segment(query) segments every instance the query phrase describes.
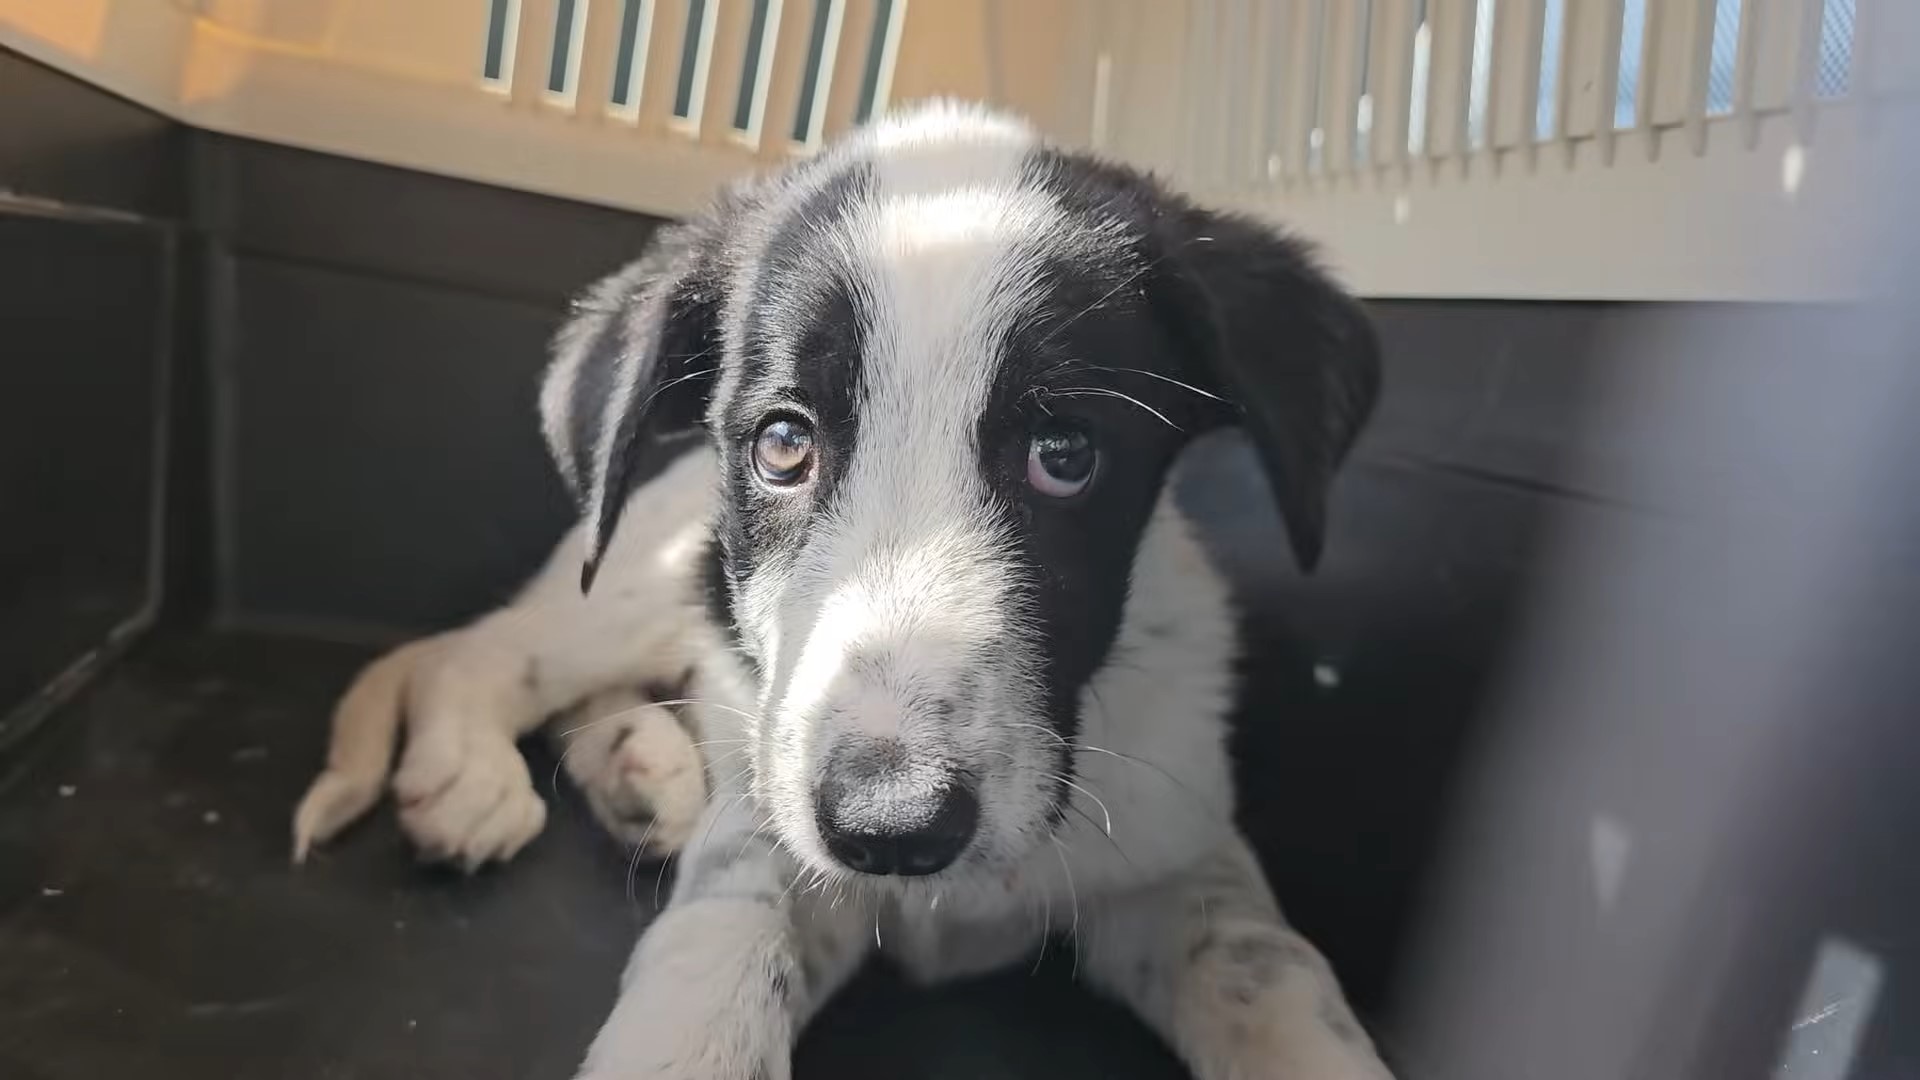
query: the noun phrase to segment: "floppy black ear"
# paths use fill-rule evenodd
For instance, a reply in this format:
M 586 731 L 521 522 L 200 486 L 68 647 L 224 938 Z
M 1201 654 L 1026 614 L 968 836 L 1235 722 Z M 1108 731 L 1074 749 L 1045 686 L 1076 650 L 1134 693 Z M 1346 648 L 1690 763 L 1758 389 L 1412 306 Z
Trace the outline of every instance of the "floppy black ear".
M 1365 311 L 1318 267 L 1308 247 L 1250 219 L 1182 206 L 1162 219 L 1176 231 L 1169 241 L 1176 290 L 1184 294 L 1182 318 L 1206 380 L 1239 408 L 1268 474 L 1297 560 L 1303 571 L 1315 568 L 1323 547 L 1328 493 L 1333 475 L 1370 415 L 1380 389 L 1378 341 Z
M 718 364 L 720 285 L 718 222 L 711 218 L 660 230 L 644 257 L 589 288 L 555 336 L 552 360 L 543 379 L 540 398 L 543 431 L 557 466 L 575 496 L 587 529 L 587 554 L 582 570 L 582 591 L 588 590 L 618 523 L 642 453 L 642 430 L 658 434 L 700 426 Z

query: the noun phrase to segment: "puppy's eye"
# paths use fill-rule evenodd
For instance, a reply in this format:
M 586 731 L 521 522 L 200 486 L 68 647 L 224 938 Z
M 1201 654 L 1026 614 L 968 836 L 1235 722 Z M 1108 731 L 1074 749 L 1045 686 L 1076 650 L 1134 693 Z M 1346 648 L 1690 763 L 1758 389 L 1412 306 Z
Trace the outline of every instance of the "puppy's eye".
M 783 417 L 768 422 L 760 430 L 754 442 L 753 452 L 756 471 L 765 482 L 775 487 L 793 487 L 807 480 L 811 476 L 814 453 L 814 439 L 812 429 L 803 421 L 795 418 Z
M 1044 427 L 1034 434 L 1030 442 L 1027 466 L 1027 480 L 1036 492 L 1053 498 L 1065 498 L 1081 493 L 1091 481 L 1098 461 L 1098 452 L 1087 433 L 1075 427 L 1055 424 Z

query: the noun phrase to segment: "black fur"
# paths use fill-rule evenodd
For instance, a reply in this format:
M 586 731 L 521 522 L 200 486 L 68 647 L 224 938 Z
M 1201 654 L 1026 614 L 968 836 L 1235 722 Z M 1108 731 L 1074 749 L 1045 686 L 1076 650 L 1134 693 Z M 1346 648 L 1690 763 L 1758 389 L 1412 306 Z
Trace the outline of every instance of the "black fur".
M 1248 427 L 1259 450 L 1297 558 L 1304 570 L 1316 566 L 1324 544 L 1327 496 L 1333 474 L 1370 416 L 1380 390 L 1380 355 L 1375 331 L 1362 308 L 1321 271 L 1309 246 L 1248 218 L 1200 209 L 1136 170 L 1065 151 L 1047 150 L 1035 156 L 1035 178 L 1087 218 L 1124 221 L 1148 266 L 1142 294 L 1179 343 L 1185 379 L 1230 402 L 1234 413 L 1214 412 L 1204 426 L 1237 420 Z
M 1111 655 L 1122 622 L 1136 549 L 1172 463 L 1191 437 L 1222 424 L 1245 423 L 1259 447 L 1298 562 L 1311 570 L 1322 552 L 1330 478 L 1373 407 L 1379 384 L 1377 344 L 1363 311 L 1320 272 L 1306 247 L 1250 220 L 1201 210 L 1134 170 L 1062 150 L 1036 149 L 1019 182 L 1050 197 L 1069 221 L 1053 234 L 1019 238 L 1037 271 L 1030 308 L 997 346 L 992 396 L 976 421 L 980 471 L 1006 533 L 1014 538 L 1018 597 L 1036 618 L 1049 724 L 1066 740 L 1077 732 L 1080 695 Z M 751 663 L 763 663 L 732 617 L 733 591 L 773 554 L 799 547 L 836 501 L 859 431 L 872 314 L 834 242 L 839 227 L 872 189 L 872 167 L 859 159 L 824 157 L 801 165 L 790 184 L 750 186 L 670 236 L 650 260 L 658 275 L 637 287 L 618 347 L 596 340 L 587 364 L 608 369 L 638 352 L 643 374 L 619 419 L 609 460 L 598 463 L 603 505 L 587 575 L 612 534 L 631 477 L 641 416 L 650 409 L 691 416 L 705 410 L 712 381 L 697 374 L 730 340 L 739 342 L 738 385 L 707 433 L 724 451 L 723 493 L 704 573 L 709 609 Z M 1042 424 L 1069 422 L 1090 436 L 1101 458 L 1088 489 L 1065 500 L 1037 494 L 1025 477 L 1028 445 Z M 815 475 L 804 491 L 771 490 L 755 476 L 752 447 L 760 428 L 774 416 L 802 419 L 816 431 Z M 611 392 L 613 377 L 602 372 L 574 386 L 576 426 L 596 431 L 596 394 Z M 745 297 L 724 294 L 744 270 L 754 282 Z M 752 238 L 759 263 L 743 267 L 741 237 Z

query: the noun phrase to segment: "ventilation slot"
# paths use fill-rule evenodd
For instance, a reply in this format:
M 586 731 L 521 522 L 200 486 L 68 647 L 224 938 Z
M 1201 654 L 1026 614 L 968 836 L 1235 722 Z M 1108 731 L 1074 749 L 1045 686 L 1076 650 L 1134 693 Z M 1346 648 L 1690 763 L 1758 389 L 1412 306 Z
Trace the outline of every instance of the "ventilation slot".
M 1646 0 L 1625 0 L 1621 15 L 1622 19 L 1618 58 L 1618 74 L 1616 86 L 1613 126 L 1617 129 L 1631 129 L 1636 123 L 1642 64 L 1644 53 L 1646 17 Z
M 634 120 L 638 115 L 640 98 L 643 91 L 647 58 L 650 44 L 653 9 L 652 0 L 625 0 L 617 45 L 610 109 L 614 115 Z
M 1846 97 L 1850 90 L 1853 44 L 1855 33 L 1855 0 L 1825 0 L 1821 18 L 1817 74 L 1815 84 L 1816 96 L 1825 99 L 1838 99 Z
M 741 68 L 739 88 L 732 123 L 733 130 L 751 144 L 758 144 L 763 119 L 775 48 L 783 7 L 781 0 L 754 0 Z
M 1731 113 L 1735 95 L 1738 46 L 1742 13 L 1742 0 L 1715 0 L 1709 59 L 1707 111 L 1710 115 L 1723 115 Z
M 1561 78 L 1561 58 L 1564 38 L 1567 0 L 1545 0 L 1540 47 L 1540 68 L 1534 121 L 1534 139 L 1547 142 L 1558 134 L 1556 120 Z
M 675 126 L 693 133 L 698 133 L 704 105 L 719 0 L 688 0 L 686 25 L 682 45 L 672 116 Z
M 580 51 L 587 7 L 590 0 L 557 0 L 552 50 L 546 87 L 549 97 L 571 105 L 576 93 Z
M 856 123 L 865 123 L 878 112 L 883 112 L 887 106 L 907 0 L 879 0 L 868 48 L 855 115 Z
M 844 15 L 844 0 L 816 0 L 809 32 L 808 48 L 792 132 L 793 140 L 807 147 L 818 146 L 825 123 L 826 111 Z
M 484 83 L 502 90 L 509 88 L 512 75 L 519 17 L 519 0 L 491 0 L 488 14 L 487 31 L 483 56 L 482 77 Z
M 1476 0 L 1473 28 L 1468 99 L 1468 131 L 1469 147 L 1476 149 L 1486 146 L 1492 76 L 1494 31 L 1497 12 L 1495 0 Z

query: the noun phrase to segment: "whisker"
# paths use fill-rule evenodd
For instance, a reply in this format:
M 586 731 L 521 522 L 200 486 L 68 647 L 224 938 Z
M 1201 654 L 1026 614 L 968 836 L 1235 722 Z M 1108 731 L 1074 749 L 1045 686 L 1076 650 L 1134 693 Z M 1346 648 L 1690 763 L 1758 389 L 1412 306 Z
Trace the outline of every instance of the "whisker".
M 1065 846 L 1056 836 L 1052 836 L 1056 852 L 1066 878 L 1072 905 L 1073 913 L 1069 936 L 1075 943 L 1074 978 L 1078 978 L 1079 958 L 1078 938 L 1079 914 L 1077 890 L 1066 854 Z
M 1072 745 L 1070 741 L 1052 729 L 1038 723 L 1014 721 L 1009 722 L 1009 726 L 1035 730 L 1063 745 Z
M 1103 836 L 1121 858 L 1131 867 L 1135 865 L 1129 854 L 1125 851 L 1123 846 L 1109 832 L 1105 832 L 1100 829 L 1099 823 L 1094 820 L 1086 810 L 1070 800 L 1066 806 L 1084 819 L 1096 834 Z
M 1148 272 L 1160 262 L 1162 258 L 1158 258 L 1139 267 L 1093 302 L 1073 316 L 1053 327 L 1042 340 L 1040 344 L 1045 344 L 1079 320 L 1099 308 L 1128 286 Z
M 1165 382 L 1205 398 L 1227 404 L 1232 404 L 1226 398 L 1166 375 L 1142 369 L 1099 365 L 1083 365 L 1083 370 L 1089 370 L 1135 374 Z
M 773 823 L 771 817 L 765 817 L 757 828 L 752 831 L 737 849 L 734 857 L 736 860 L 742 857 L 747 848 Z
M 750 762 L 744 766 L 718 785 L 716 785 L 716 790 L 722 788 L 729 788 L 744 778 L 752 770 L 753 766 Z
M 719 820 L 731 813 L 733 809 L 750 797 L 751 792 L 742 792 L 738 794 L 710 819 L 707 828 L 703 833 L 700 842 L 690 847 L 703 847 L 710 838 Z
M 808 874 L 801 872 L 796 872 L 792 877 L 788 885 L 782 892 L 776 902 L 776 907 L 785 902 L 789 894 L 797 887 L 801 888 L 798 896 L 803 899 L 811 885 L 803 886 L 802 883 L 808 880 Z
M 646 849 L 646 845 L 658 821 L 658 816 L 650 819 L 648 825 L 634 851 L 628 870 L 626 881 L 627 898 L 630 904 L 638 903 L 634 890 L 635 874 L 640 860 Z
M 579 747 L 581 740 L 575 736 L 580 732 L 608 721 L 617 719 L 639 710 L 631 709 L 612 714 L 578 727 L 559 732 L 557 736 L 563 744 L 550 776 L 549 793 L 558 795 L 558 778 L 562 769 L 573 752 Z M 690 744 L 695 750 L 711 745 L 731 743 L 750 744 L 752 740 L 743 739 L 709 739 Z M 709 767 L 742 751 L 737 749 L 707 763 Z
M 1083 741 L 1069 740 L 1046 726 L 1031 722 L 1011 722 L 1009 726 L 1034 730 L 1077 753 L 1082 752 L 1101 754 L 1152 771 L 1183 792 L 1206 817 L 1219 819 L 1217 809 L 1188 784 L 1159 765 L 1148 760 Z M 1088 796 L 1100 802 L 1091 791 L 1087 791 Z M 1101 807 L 1105 812 L 1106 808 L 1102 801 Z M 1110 813 L 1108 819 L 1110 833 Z
M 710 769 L 742 753 L 748 752 L 750 746 L 742 746 L 719 756 L 705 763 L 706 767 Z M 743 773 L 736 773 L 733 780 L 738 780 Z M 751 768 L 750 762 L 747 768 Z
M 1044 961 L 1051 934 L 1051 892 L 1043 894 L 1042 898 L 1044 903 L 1044 920 L 1039 949 L 1034 966 L 1030 972 L 1030 977 L 1037 975 Z
M 755 723 L 762 723 L 762 718 L 754 714 L 715 702 L 681 698 L 656 701 L 650 700 L 629 708 L 616 711 L 579 725 L 562 730 L 559 734 L 564 737 L 610 722 L 622 719 L 649 707 L 693 706 L 719 709 L 742 717 Z
M 1216 809 L 1188 784 L 1151 761 L 1090 744 L 1081 743 L 1075 749 L 1101 754 L 1151 770 L 1185 793 L 1207 817 L 1217 817 Z
M 718 371 L 718 367 L 711 367 L 690 372 L 663 383 L 644 399 L 635 411 L 635 415 L 644 417 L 652 402 L 668 390 L 677 385 L 713 374 Z M 695 360 L 707 356 L 712 350 L 708 349 L 684 359 Z
M 549 783 L 549 794 L 558 796 L 558 777 L 569 755 L 577 743 L 568 743 L 562 746 L 561 752 L 553 767 Z
M 660 895 L 664 880 L 664 873 L 669 861 L 663 859 L 656 873 L 656 880 L 653 892 L 653 902 L 657 912 L 662 906 Z
M 705 845 L 719 819 L 727 814 L 742 801 L 751 795 L 747 792 L 742 792 L 714 814 L 698 843 L 687 844 L 682 851 L 691 851 Z M 656 875 L 654 894 L 654 902 L 657 909 L 660 905 L 660 891 L 662 887 L 666 864 L 664 860 L 660 870 Z
M 569 757 L 582 741 L 576 737 L 579 733 L 608 722 L 619 720 L 646 706 L 642 705 L 629 709 L 619 711 L 578 726 L 560 731 L 556 736 L 563 744 L 551 774 L 549 784 L 549 794 L 558 794 L 558 776 Z M 697 741 L 690 744 L 692 748 L 698 750 L 707 746 L 732 743 L 750 744 L 752 740 L 743 738 L 733 739 L 720 738 Z M 708 763 L 709 767 L 741 751 L 735 750 Z M 672 704 L 659 701 L 649 704 Z
M 570 728 L 560 730 L 556 735 L 564 739 L 605 724 L 618 721 L 636 713 L 645 708 L 652 703 L 647 703 L 642 705 L 616 711 Z
M 1103 800 L 1088 789 L 1063 775 L 1053 773 L 1053 778 L 1064 785 L 1083 794 L 1096 803 L 1103 812 L 1106 834 L 1110 837 L 1112 833 L 1112 827 L 1111 814 Z
M 1134 397 L 1110 388 L 1077 386 L 1057 389 L 1048 392 L 1048 396 L 1058 398 L 1084 396 L 1110 397 L 1130 403 L 1152 415 L 1177 432 L 1183 430 L 1162 413 Z
M 762 722 L 763 718 L 756 714 L 714 701 L 686 698 L 653 701 L 652 704 L 660 706 L 691 706 L 718 709 L 757 723 Z
M 754 740 L 744 738 L 717 738 L 698 741 L 691 743 L 691 747 L 698 749 L 713 745 L 734 744 L 743 744 L 750 743 Z

